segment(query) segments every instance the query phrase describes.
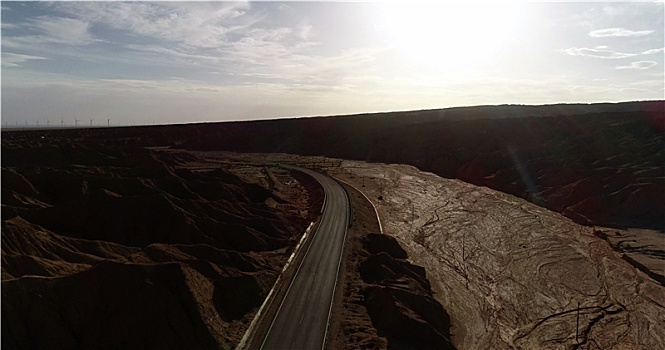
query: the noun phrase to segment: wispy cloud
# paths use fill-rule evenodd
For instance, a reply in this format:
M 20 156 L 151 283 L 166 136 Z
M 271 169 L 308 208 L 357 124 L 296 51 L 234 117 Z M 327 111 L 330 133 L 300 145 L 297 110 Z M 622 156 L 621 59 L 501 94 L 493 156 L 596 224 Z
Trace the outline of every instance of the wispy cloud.
M 187 65 L 206 65 L 212 70 L 238 74 L 245 73 L 261 73 L 263 67 L 276 69 L 302 67 L 306 64 L 317 63 L 309 59 L 312 55 L 311 49 L 321 44 L 315 40 L 316 32 L 306 19 L 288 27 L 263 24 L 268 14 L 259 9 L 253 9 L 249 2 L 176 3 L 172 2 L 142 3 L 130 2 L 66 2 L 52 4 L 53 9 L 62 14 L 93 25 L 100 28 L 108 28 L 121 33 L 129 34 L 134 40 L 130 43 L 120 43 L 125 48 L 129 50 L 123 54 L 146 52 L 155 57 L 159 55 Z M 9 38 L 9 45 L 17 45 L 32 38 Z
M 8 23 L 2 23 L 2 29 L 24 29 L 28 30 L 28 34 L 15 35 L 12 33 L 3 33 L 2 44 L 3 48 L 10 48 L 19 50 L 38 51 L 47 47 L 56 47 L 63 48 L 63 45 L 72 46 L 82 46 L 90 44 L 96 41 L 89 31 L 90 25 L 88 22 L 70 18 L 50 16 L 41 16 L 27 20 L 24 24 L 19 25 Z
M 613 6 L 607 6 L 603 7 L 602 12 L 606 16 L 611 18 L 620 16 L 625 14 L 625 9 L 621 7 Z
M 658 48 L 660 49 L 655 49 L 647 50 L 641 53 L 644 55 L 654 54 L 665 51 L 664 50 L 664 48 Z
M 530 25 L 530 31 L 516 31 L 492 64 L 475 64 L 474 57 L 483 55 L 484 46 L 473 41 L 495 28 L 489 25 L 469 31 L 462 27 L 446 30 L 434 25 L 426 36 L 411 35 L 404 39 L 447 43 L 446 50 L 410 50 L 410 55 L 434 57 L 423 64 L 388 44 L 391 40 L 370 18 L 376 6 L 365 4 L 350 17 L 350 4 L 333 3 L 319 4 L 252 2 L 96 2 L 59 2 L 1 3 L 15 10 L 3 13 L 3 72 L 4 116 L 42 115 L 53 120 L 62 116 L 104 113 L 117 122 L 123 118 L 152 118 L 159 121 L 183 121 L 330 114 L 379 110 L 434 108 L 459 104 L 544 103 L 662 98 L 662 17 L 648 5 L 631 3 L 606 5 L 571 4 L 539 13 L 519 19 Z M 543 67 L 540 63 L 529 64 L 527 51 L 551 52 L 552 48 L 563 49 Z M 452 18 L 451 23 L 471 23 L 477 17 L 471 8 L 467 17 Z M 579 14 L 586 14 L 584 28 L 573 24 Z M 650 85 L 630 85 L 633 81 L 646 79 Z M 448 61 L 447 55 L 460 56 L 457 61 Z M 577 74 L 579 66 L 589 74 Z M 437 68 L 426 67 L 436 60 Z M 551 25 L 556 17 L 561 25 Z M 592 81 L 601 76 L 608 81 Z M 475 79 L 496 75 L 493 79 Z M 71 102 L 85 100 L 85 105 Z M 648 35 L 646 29 L 657 29 Z
M 313 36 L 313 27 L 307 23 L 305 22 L 301 23 L 299 35 L 304 40 L 310 40 Z
M 628 53 L 620 52 L 609 50 L 607 46 L 598 46 L 595 48 L 577 48 L 575 47 L 561 50 L 569 55 L 574 56 L 582 56 L 599 58 L 606 59 L 618 59 L 637 56 L 642 55 L 649 55 L 658 53 L 663 51 L 665 48 L 653 49 L 647 50 L 640 53 Z
M 320 89 L 334 89 L 349 85 L 349 80 L 354 80 L 354 84 L 364 83 L 359 80 L 369 81 L 376 80 L 380 74 L 372 71 L 373 64 L 388 48 L 373 48 L 353 49 L 345 50 L 337 55 L 327 56 L 303 55 L 295 53 L 282 56 L 271 60 L 269 65 L 259 65 L 248 67 L 237 74 L 242 76 L 260 79 L 266 82 L 286 82 L 304 87 Z
M 11 53 L 3 52 L 2 55 L 2 67 L 16 67 L 21 66 L 21 64 L 26 62 L 30 60 L 44 60 L 48 58 L 43 57 Z
M 74 17 L 118 30 L 128 31 L 140 36 L 156 39 L 163 42 L 176 43 L 195 48 L 214 48 L 224 44 L 228 39 L 228 35 L 236 30 L 244 28 L 261 19 L 261 15 L 248 14 L 250 6 L 247 2 L 176 3 L 172 2 L 147 3 L 125 2 L 85 2 L 59 3 L 56 9 Z
M 201 92 L 219 92 L 220 88 L 216 86 L 207 84 L 201 82 L 183 79 L 179 79 L 171 78 L 172 79 L 158 80 L 121 79 L 103 79 L 99 80 L 99 86 L 109 90 L 131 91 L 132 90 L 160 91 L 183 92 L 190 92 L 194 91 Z
M 45 16 L 41 16 L 30 21 L 29 27 L 33 28 L 41 33 L 40 37 L 43 41 L 62 44 L 83 45 L 93 42 L 93 39 L 89 32 L 89 22 L 71 18 Z
M 657 62 L 651 61 L 636 61 L 638 62 L 633 62 L 629 65 L 625 66 L 617 66 L 616 69 L 631 69 L 644 70 L 649 69 L 657 65 Z
M 127 44 L 125 48 L 146 53 L 152 53 L 157 54 L 167 60 L 174 59 L 178 59 L 184 62 L 196 62 L 201 63 L 206 62 L 217 63 L 225 61 L 220 55 L 200 53 L 180 49 L 182 48 L 168 48 L 164 46 L 156 45 L 147 45 Z
M 60 42 L 85 43 L 95 40 L 100 43 L 99 49 L 108 45 L 121 46 L 124 50 L 116 50 L 111 59 L 116 63 L 149 66 L 151 70 L 156 66 L 180 67 L 184 76 L 193 71 L 216 71 L 234 83 L 249 84 L 278 84 L 262 86 L 266 89 L 276 88 L 280 84 L 291 84 L 293 90 L 329 90 L 354 85 L 359 77 L 376 78 L 378 72 L 372 72 L 372 62 L 385 51 L 386 47 L 369 47 L 323 52 L 317 49 L 323 44 L 317 40 L 318 32 L 308 18 L 301 18 L 297 22 L 280 24 L 266 20 L 267 15 L 262 7 L 252 8 L 249 3 L 183 3 L 160 2 L 155 3 L 131 2 L 60 2 L 48 4 L 53 14 L 32 19 L 26 24 L 34 31 L 28 35 L 3 37 L 3 47 L 35 53 L 46 52 L 88 61 L 107 61 L 111 58 L 99 57 L 99 50 L 76 49 L 54 45 L 40 45 Z M 347 82 L 352 76 L 357 80 L 353 84 Z M 151 78 L 167 78 L 160 74 Z
M 208 70 L 226 73 L 258 73 L 273 66 L 280 72 L 284 68 L 315 64 L 317 60 L 309 60 L 313 56 L 312 49 L 321 44 L 315 40 L 317 33 L 306 19 L 286 27 L 277 25 L 270 21 L 264 22 L 268 14 L 260 8 L 254 10 L 248 2 L 175 3 L 171 2 L 146 3 L 142 2 L 58 2 L 45 4 L 52 10 L 50 15 L 30 19 L 25 26 L 33 31 L 26 34 L 3 37 L 3 47 L 33 53 L 46 52 L 92 60 L 105 59 L 96 55 L 101 51 L 67 48 L 52 43 L 83 44 L 96 41 L 105 46 L 112 45 L 121 47 L 125 50 L 116 50 L 112 58 L 119 62 L 146 65 L 155 63 L 181 66 L 186 72 L 205 66 Z
M 632 37 L 643 36 L 648 35 L 654 33 L 654 30 L 646 30 L 636 31 L 630 30 L 623 28 L 604 28 L 606 29 L 595 30 L 588 33 L 589 36 L 594 37 Z
M 629 53 L 625 53 L 619 52 L 603 49 L 579 48 L 573 47 L 574 48 L 563 49 L 562 51 L 572 56 L 582 56 L 599 58 L 606 59 L 617 59 L 636 56 L 639 54 Z

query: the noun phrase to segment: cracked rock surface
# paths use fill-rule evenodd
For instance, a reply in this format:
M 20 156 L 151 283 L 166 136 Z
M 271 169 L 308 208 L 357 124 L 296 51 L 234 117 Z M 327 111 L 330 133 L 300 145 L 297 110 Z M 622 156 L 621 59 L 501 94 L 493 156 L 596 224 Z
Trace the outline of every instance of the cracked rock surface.
M 328 168 L 333 174 L 361 188 L 377 207 L 385 232 L 398 239 L 414 263 L 425 267 L 437 299 L 450 314 L 452 326 L 452 342 L 459 349 L 665 349 L 665 288 L 629 263 L 604 240 L 595 235 L 593 228 L 580 225 L 563 216 L 516 197 L 456 180 L 445 179 L 409 166 L 372 164 L 342 160 L 340 167 Z

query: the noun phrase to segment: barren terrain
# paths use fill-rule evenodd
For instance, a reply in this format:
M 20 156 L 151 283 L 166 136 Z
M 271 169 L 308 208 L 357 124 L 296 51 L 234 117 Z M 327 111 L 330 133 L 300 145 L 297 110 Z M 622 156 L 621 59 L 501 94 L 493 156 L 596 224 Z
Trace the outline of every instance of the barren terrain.
M 595 235 L 593 228 L 579 225 L 562 216 L 515 197 L 491 190 L 421 172 L 409 166 L 368 164 L 360 162 L 344 161 L 338 170 L 330 168 L 337 176 L 362 188 L 377 206 L 386 233 L 397 238 L 415 264 L 425 266 L 435 297 L 449 313 L 452 321 L 453 344 L 459 349 L 655 349 L 665 347 L 665 288 L 629 263 L 604 240 Z M 662 238 L 651 249 L 665 251 L 665 245 Z
M 2 348 L 116 348 L 120 347 L 229 348 L 237 344 L 298 239 L 309 223 L 317 218 L 322 196 L 319 186 L 310 178 L 278 168 L 236 162 L 219 156 L 220 161 L 203 160 L 192 153 L 156 149 L 126 148 L 99 141 L 103 145 L 60 139 L 39 139 L 41 144 L 23 134 L 3 135 L 2 156 Z
M 187 131 L 191 136 L 181 142 L 185 147 L 212 150 L 222 149 L 245 152 L 279 152 L 303 155 L 312 155 L 386 163 L 409 164 L 446 178 L 455 178 L 515 195 L 562 214 L 580 223 L 623 228 L 665 229 L 665 101 L 599 105 L 515 106 L 474 107 L 442 110 L 386 113 L 372 115 L 314 118 L 191 126 Z M 252 141 L 247 143 L 244 135 L 252 135 Z
M 352 221 L 348 234 L 347 244 L 336 305 L 331 324 L 332 341 L 327 347 L 331 349 L 454 349 L 450 342 L 450 319 L 445 309 L 434 299 L 430 283 L 423 267 L 414 265 L 409 260 L 406 252 L 393 237 L 382 234 L 373 207 L 366 197 L 354 187 L 346 185 L 353 206 Z
M 177 348 L 229 348 L 236 347 L 306 227 L 318 219 L 323 197 L 320 186 L 309 177 L 272 165 L 281 161 L 323 171 L 349 184 L 353 213 L 331 327 L 332 348 L 419 349 L 665 349 L 665 120 L 662 101 L 613 105 L 505 106 L 254 122 L 120 128 L 2 131 L 2 346 L 9 349 L 166 347 Z M 384 234 L 375 218 L 373 204 L 378 211 Z

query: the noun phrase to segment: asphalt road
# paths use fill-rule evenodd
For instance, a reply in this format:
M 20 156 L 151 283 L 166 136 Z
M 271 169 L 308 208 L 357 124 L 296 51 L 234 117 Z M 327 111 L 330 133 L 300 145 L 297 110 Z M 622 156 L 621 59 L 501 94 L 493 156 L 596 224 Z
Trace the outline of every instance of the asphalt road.
M 290 168 L 302 171 L 314 177 L 323 187 L 326 194 L 325 207 L 320 224 L 279 308 L 262 345 L 260 349 L 322 349 L 325 342 L 328 323 L 346 231 L 348 225 L 349 207 L 347 195 L 343 188 L 334 180 L 318 173 L 301 168 L 287 166 Z

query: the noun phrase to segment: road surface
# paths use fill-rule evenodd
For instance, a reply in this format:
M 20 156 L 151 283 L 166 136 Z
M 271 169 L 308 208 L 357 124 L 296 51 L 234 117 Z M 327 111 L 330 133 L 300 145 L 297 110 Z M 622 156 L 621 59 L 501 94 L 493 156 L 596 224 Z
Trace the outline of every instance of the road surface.
M 349 216 L 349 206 L 347 194 L 337 182 L 326 176 L 301 168 L 284 166 L 289 168 L 305 172 L 315 178 L 323 187 L 326 194 L 325 207 L 319 227 L 313 237 L 310 245 L 292 281 L 263 342 L 261 349 L 305 349 L 309 350 L 322 349 L 324 345 L 337 277 Z

